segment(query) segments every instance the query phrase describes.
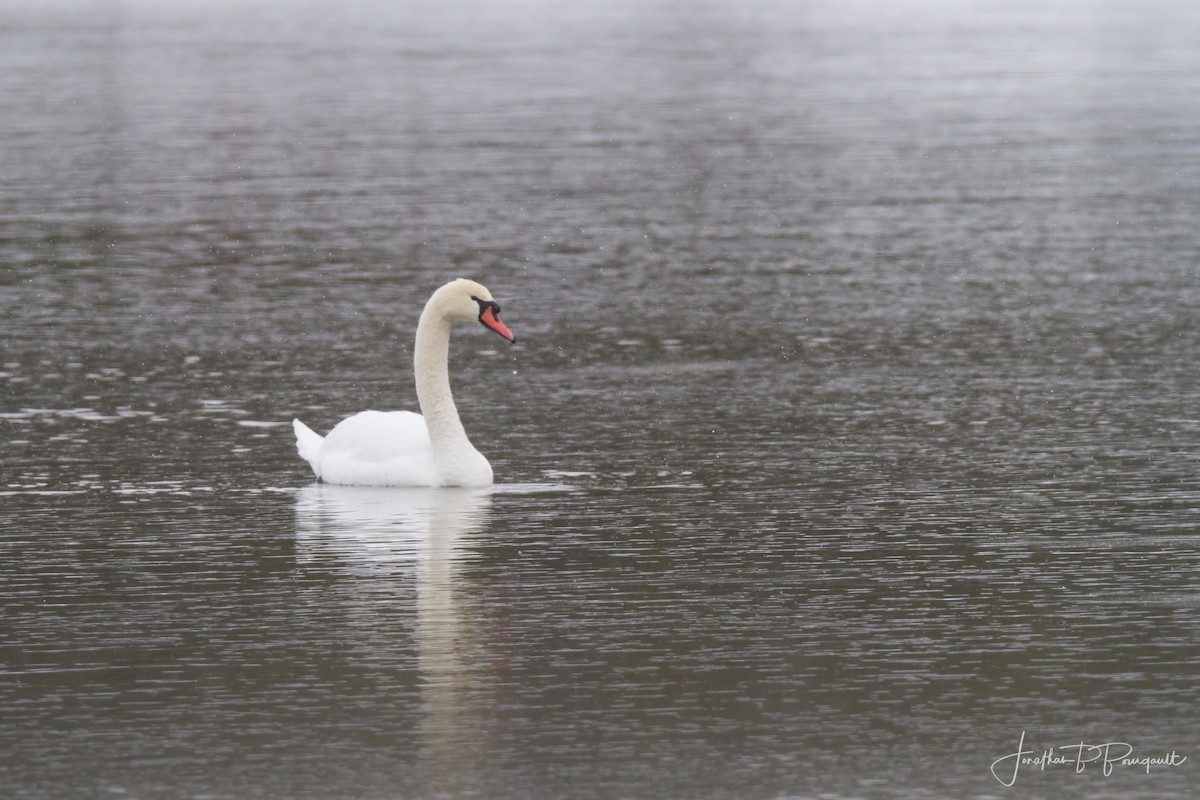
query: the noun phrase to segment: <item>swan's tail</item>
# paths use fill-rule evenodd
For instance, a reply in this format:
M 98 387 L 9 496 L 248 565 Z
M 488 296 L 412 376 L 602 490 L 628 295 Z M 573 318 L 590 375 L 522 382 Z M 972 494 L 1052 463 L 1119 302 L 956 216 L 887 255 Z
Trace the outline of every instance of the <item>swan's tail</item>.
M 294 418 L 293 427 L 296 438 L 297 449 L 301 457 L 308 461 L 315 474 L 319 477 L 320 473 L 318 468 L 319 460 L 319 453 L 323 438 L 298 420 Z

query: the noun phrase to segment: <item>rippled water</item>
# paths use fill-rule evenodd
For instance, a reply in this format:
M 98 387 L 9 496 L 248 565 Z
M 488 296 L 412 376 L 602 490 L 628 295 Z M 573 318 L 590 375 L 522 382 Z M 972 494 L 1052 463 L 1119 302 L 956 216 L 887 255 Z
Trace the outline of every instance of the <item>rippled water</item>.
M 784 798 L 1193 797 L 1200 746 L 1200 559 L 1197 555 L 1200 311 L 1195 202 L 1200 186 L 1200 14 L 1187 3 L 580 3 L 149 3 L 54 2 L 0 5 L 0 783 L 13 798 Z M 431 289 L 459 274 L 481 278 L 503 304 L 518 345 L 465 328 L 452 343 L 455 392 L 469 432 L 498 474 L 494 491 L 367 490 L 314 484 L 290 437 L 293 415 L 322 431 L 359 408 L 415 408 L 409 363 L 417 313 Z M 1018 748 L 1129 742 L 1140 756 L 1188 756 L 1175 767 L 1025 766 L 1010 790 L 988 768 Z

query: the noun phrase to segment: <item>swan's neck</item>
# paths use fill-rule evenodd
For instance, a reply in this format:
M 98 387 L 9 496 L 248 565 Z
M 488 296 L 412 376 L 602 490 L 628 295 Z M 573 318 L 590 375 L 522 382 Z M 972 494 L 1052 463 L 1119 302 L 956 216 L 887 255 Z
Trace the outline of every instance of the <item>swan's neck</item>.
M 414 352 L 414 366 L 417 397 L 429 434 L 437 467 L 445 482 L 455 484 L 481 482 L 474 474 L 479 469 L 476 462 L 482 459 L 470 442 L 462 425 L 452 396 L 448 374 L 448 360 L 451 323 L 443 316 L 427 306 L 420 317 L 417 329 Z M 490 466 L 487 478 L 490 483 Z
M 451 326 L 449 321 L 426 308 L 419 321 L 415 340 L 414 359 L 415 382 L 418 401 L 427 426 L 435 452 L 458 445 L 470 445 L 460 419 L 452 396 L 448 374 L 448 357 Z

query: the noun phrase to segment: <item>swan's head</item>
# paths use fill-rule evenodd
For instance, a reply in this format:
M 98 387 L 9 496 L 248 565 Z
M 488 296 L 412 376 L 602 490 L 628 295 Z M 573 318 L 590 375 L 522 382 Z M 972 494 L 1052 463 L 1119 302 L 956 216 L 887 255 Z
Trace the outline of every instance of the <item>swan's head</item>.
M 487 288 L 477 282 L 465 279 L 458 279 L 447 284 L 436 291 L 429 301 L 429 305 L 433 307 L 447 319 L 453 322 L 468 322 L 477 320 L 486 327 L 512 342 L 515 342 L 515 336 L 500 318 L 500 307 Z

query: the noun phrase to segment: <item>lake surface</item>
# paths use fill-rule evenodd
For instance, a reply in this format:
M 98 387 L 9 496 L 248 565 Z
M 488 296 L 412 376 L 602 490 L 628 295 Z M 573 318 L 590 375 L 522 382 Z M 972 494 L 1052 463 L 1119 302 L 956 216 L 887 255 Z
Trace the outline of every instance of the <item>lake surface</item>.
M 0 785 L 11 798 L 280 798 L 1192 798 L 1200 773 L 1200 237 L 1200 7 L 1190 3 L 708 2 L 94 2 L 0 3 Z M 411 334 L 428 293 L 460 274 L 483 280 L 502 303 L 516 346 L 471 325 L 452 342 L 452 380 L 467 429 L 497 473 L 494 491 L 370 490 L 319 485 L 293 448 L 293 416 L 323 432 L 357 409 L 414 408 Z M 1177 763 L 1116 765 L 1106 777 L 1095 744 Z M 1014 763 L 1052 748 L 1071 764 Z

